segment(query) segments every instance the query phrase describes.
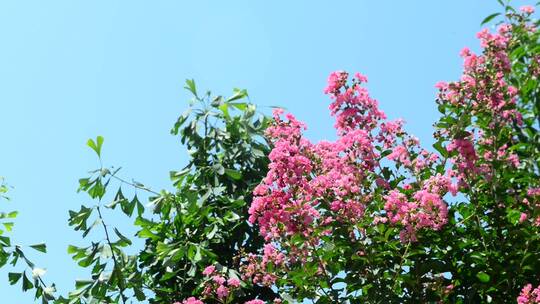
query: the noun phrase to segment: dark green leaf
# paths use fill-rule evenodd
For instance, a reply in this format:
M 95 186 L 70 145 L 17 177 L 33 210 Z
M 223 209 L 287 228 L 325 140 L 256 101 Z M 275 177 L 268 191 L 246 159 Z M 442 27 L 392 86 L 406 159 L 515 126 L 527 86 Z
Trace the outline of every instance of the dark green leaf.
M 493 14 L 492 14 L 486 17 L 481 23 L 481 25 L 483 25 L 489 22 L 496 17 L 502 14 L 500 13 L 495 13 Z
M 38 244 L 30 245 L 30 247 L 36 250 L 41 252 L 46 253 L 47 249 L 46 251 L 46 244 L 44 243 L 40 243 Z
M 11 285 L 13 285 L 17 283 L 20 279 L 22 277 L 22 273 L 14 273 L 10 272 L 9 274 L 8 272 L 8 278 Z

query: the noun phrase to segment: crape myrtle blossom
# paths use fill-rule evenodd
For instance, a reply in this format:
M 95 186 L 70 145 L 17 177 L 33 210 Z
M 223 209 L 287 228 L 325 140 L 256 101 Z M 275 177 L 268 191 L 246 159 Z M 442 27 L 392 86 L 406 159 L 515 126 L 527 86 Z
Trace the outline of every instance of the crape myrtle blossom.
M 207 278 L 204 283 L 202 294 L 203 299 L 214 299 L 221 303 L 230 303 L 234 297 L 234 293 L 240 289 L 241 282 L 238 278 L 234 277 L 227 277 L 226 273 L 225 268 L 220 268 L 220 270 L 214 265 L 209 265 L 203 270 L 202 274 Z
M 253 202 L 249 210 L 250 222 L 259 226 L 261 235 L 284 257 L 277 262 L 261 264 L 261 256 L 251 255 L 244 272 L 246 280 L 263 285 L 274 284 L 282 271 L 314 263 L 318 264 L 318 274 L 326 273 L 326 265 L 311 254 L 331 240 L 349 238 L 351 243 L 370 243 L 366 228 L 373 224 L 400 228 L 399 239 L 404 243 L 419 242 L 424 231 L 441 231 L 448 223 L 448 205 L 445 201 L 445 195 L 468 194 L 471 188 L 483 183 L 488 184 L 498 175 L 496 169 L 500 166 L 509 170 L 519 170 L 523 165 L 519 155 L 510 147 L 518 141 L 512 134 L 514 126 L 521 126 L 524 119 L 517 107 L 518 91 L 507 79 L 511 64 L 508 53 L 512 29 L 510 25 L 502 24 L 495 33 L 483 29 L 477 34 L 484 52 L 478 55 L 465 47 L 460 54 L 463 59 L 463 74 L 457 82 L 438 82 L 438 104 L 449 109 L 437 127 L 438 154 L 422 148 L 418 140 L 404 131 L 402 120 L 389 121 L 363 85 L 368 81 L 364 75 L 357 74 L 351 79 L 346 71 L 337 71 L 330 74 L 325 92 L 332 100 L 329 108 L 331 115 L 335 117 L 336 140 L 313 143 L 302 135 L 307 126 L 291 114 L 284 114 L 282 110 L 274 111 L 274 121 L 266 134 L 273 147 L 267 176 L 255 189 Z M 534 220 L 537 199 L 529 194 L 523 196 L 522 205 L 529 204 L 518 215 L 517 222 L 524 224 Z M 294 240 L 299 238 L 304 242 L 299 246 Z M 497 200 L 496 205 L 504 208 L 504 203 Z
M 537 80 L 540 74 L 538 57 L 520 62 L 512 61 L 513 52 L 521 47 L 521 41 L 516 36 L 522 39 L 537 39 L 535 24 L 529 23 L 528 16 L 534 12 L 534 6 L 522 6 L 520 12 L 506 12 L 508 17 L 518 21 L 511 24 L 500 24 L 495 33 L 483 28 L 477 35 L 483 49 L 481 54 L 476 54 L 466 47 L 459 53 L 463 59 L 463 73 L 458 82 L 440 82 L 435 86 L 439 89 L 438 102 L 444 116 L 436 125 L 438 129 L 435 135 L 441 145 L 446 144 L 446 150 L 449 154 L 452 174 L 458 181 L 458 189 L 454 189 L 468 196 L 472 204 L 477 204 L 479 196 L 490 198 L 480 208 L 487 216 L 482 219 L 486 230 L 494 229 L 493 225 L 500 225 L 501 219 L 497 219 L 496 215 L 516 226 L 528 230 L 528 225 L 540 227 L 540 196 L 538 175 L 538 167 L 521 159 L 520 146 L 526 146 L 528 139 L 521 133 L 529 127 L 524 122 L 532 112 L 520 92 L 524 84 L 515 81 L 515 68 L 523 68 L 529 77 Z M 540 286 L 535 289 L 529 284 L 522 288 L 521 295 L 517 299 L 518 303 L 540 303 Z M 528 177 L 524 183 L 512 176 Z M 520 85 L 519 89 L 513 85 Z
M 376 178 L 380 173 L 381 161 L 387 159 L 416 172 L 432 166 L 439 161 L 439 156 L 419 148 L 418 140 L 406 134 L 402 129 L 402 121 L 385 121 L 386 116 L 378 107 L 377 101 L 371 98 L 365 88 L 360 85 L 368 80 L 360 74 L 356 74 L 351 86 L 347 85 L 348 73 L 341 71 L 331 73 L 325 91 L 334 100 L 330 106 L 331 114 L 336 117 L 336 127 L 339 137 L 335 142 L 323 141 L 315 144 L 303 137 L 302 132 L 307 127 L 289 113 L 282 120 L 283 110 L 274 111 L 274 124 L 268 128 L 267 135 L 274 147 L 269 156 L 270 160 L 269 171 L 266 178 L 254 191 L 255 197 L 250 209 L 250 222 L 258 224 L 262 235 L 269 241 L 291 236 L 299 233 L 306 237 L 312 237 L 312 232 L 319 226 L 333 221 L 353 223 L 363 218 L 366 207 L 373 198 L 370 193 L 370 187 L 375 186 L 388 187 L 383 178 Z M 437 209 L 429 207 L 429 212 L 441 212 L 440 216 L 445 217 L 445 208 L 436 200 Z M 428 225 L 424 222 L 418 228 L 428 227 L 439 229 L 444 220 L 439 218 L 437 225 Z M 391 151 L 385 157 L 380 154 L 381 149 Z M 408 231 L 412 232 L 409 223 L 402 222 Z M 420 203 L 417 207 L 428 207 Z M 445 194 L 434 193 L 438 196 Z
M 264 286 L 272 286 L 275 282 L 278 276 L 267 269 L 278 268 L 283 268 L 285 265 L 285 255 L 276 249 L 273 244 L 269 243 L 265 244 L 262 256 L 256 255 L 251 253 L 247 255 L 243 264 L 240 269 L 243 276 L 242 278 L 247 281 L 252 281 L 252 283 Z
M 194 297 L 189 297 L 191 298 L 186 299 L 180 303 L 181 302 L 176 302 L 173 304 L 204 304 L 203 302 Z
M 438 103 L 457 109 L 462 111 L 449 119 L 454 119 L 452 124 L 439 124 L 440 128 L 436 134 L 436 138 L 447 141 L 446 149 L 453 155 L 452 161 L 455 165 L 460 187 L 466 187 L 476 178 L 491 180 L 493 174 L 490 163 L 499 161 L 506 162 L 509 166 L 516 167 L 520 165 L 519 156 L 508 149 L 506 144 L 498 145 L 496 134 L 505 131 L 509 132 L 512 125 L 522 125 L 522 116 L 516 107 L 517 89 L 506 81 L 505 76 L 510 72 L 511 66 L 507 51 L 509 42 L 511 38 L 511 26 L 503 23 L 495 34 L 485 29 L 476 34 L 485 50 L 480 56 L 475 54 L 465 47 L 460 54 L 463 58 L 463 65 L 464 71 L 460 81 L 448 83 L 438 83 L 439 94 Z M 480 117 L 486 117 L 486 121 L 472 120 L 472 124 L 467 121 L 473 115 Z
M 527 285 L 523 287 L 520 294 L 517 299 L 517 303 L 520 304 L 533 304 L 540 303 L 540 286 L 539 286 L 534 289 L 532 285 L 531 284 L 527 284 Z
M 481 180 L 491 181 L 496 173 L 495 168 L 500 164 L 514 171 L 522 165 L 519 156 L 509 146 L 518 143 L 519 139 L 513 132 L 515 126 L 523 126 L 523 117 L 517 107 L 518 89 L 507 82 L 507 76 L 512 71 L 508 51 L 512 36 L 513 25 L 507 24 L 501 24 L 495 34 L 485 29 L 476 34 L 484 49 L 482 54 L 478 55 L 471 52 L 468 48 L 464 48 L 461 52 L 464 70 L 460 81 L 448 83 L 438 83 L 439 94 L 438 103 L 444 106 L 454 110 L 447 120 L 454 123 L 439 123 L 439 129 L 435 135 L 439 140 L 448 142 L 446 149 L 452 156 L 452 160 L 458 181 L 459 187 L 466 188 L 471 184 Z M 526 6 L 521 8 L 522 12 L 528 14 L 534 12 L 534 8 Z M 529 202 L 532 198 L 530 193 L 524 195 L 523 202 Z M 520 222 L 527 221 L 527 214 L 523 213 L 520 217 Z M 531 67 L 530 71 L 537 74 L 536 69 Z M 471 114 L 475 114 L 476 120 L 471 120 Z
M 240 292 L 241 285 L 242 283 L 238 277 L 228 277 L 227 274 L 229 273 L 225 267 L 213 265 L 209 265 L 204 269 L 202 273 L 206 278 L 202 290 L 201 299 L 194 297 L 187 298 L 181 302 L 176 302 L 173 304 L 204 304 L 203 300 L 206 301 L 221 303 L 235 303 L 235 294 Z M 266 254 L 265 260 L 270 259 L 274 261 L 284 258 L 276 255 L 276 251 L 270 246 L 268 244 L 265 250 Z M 257 299 L 252 299 L 244 303 L 249 304 L 265 303 L 264 301 Z M 276 299 L 272 302 L 277 304 L 281 303 L 281 299 Z
M 172 304 L 204 304 L 204 302 L 194 297 L 191 297 L 187 299 L 182 301 L 183 302 L 176 302 Z M 255 300 L 250 300 L 245 302 L 244 304 L 266 304 L 266 302 L 258 299 L 253 299 Z M 281 303 L 281 300 L 277 299 L 272 302 L 272 303 L 279 304 Z
M 439 194 L 430 192 L 426 190 L 417 191 L 413 196 L 411 201 L 406 196 L 397 190 L 393 190 L 385 197 L 387 201 L 384 207 L 391 224 L 399 223 L 406 228 L 400 232 L 400 238 L 404 241 L 410 240 L 417 241 L 415 231 L 427 227 L 436 230 L 440 229 L 443 225 L 447 223 L 447 207 Z
M 303 135 L 307 126 L 291 114 L 277 108 L 265 135 L 272 146 L 267 175 L 254 190 L 248 221 L 258 229 L 266 244 L 257 252 L 247 253 L 239 258 L 240 279 L 227 277 L 210 265 L 202 271 L 207 278 L 202 299 L 226 304 L 244 284 L 271 287 L 299 299 L 319 299 L 331 303 L 377 298 L 395 302 L 434 299 L 447 302 L 466 298 L 472 293 L 468 281 L 474 281 L 473 302 L 498 297 L 517 299 L 517 303 L 539 303 L 540 286 L 533 290 L 538 278 L 523 270 L 497 271 L 509 286 L 501 297 L 484 286 L 497 288 L 494 271 L 506 268 L 505 262 L 489 254 L 502 248 L 508 238 L 520 237 L 517 232 L 537 232 L 540 225 L 540 185 L 529 156 L 519 148 L 520 141 L 515 130 L 526 126 L 529 118 L 522 105 L 521 86 L 510 78 L 514 62 L 510 53 L 515 25 L 501 24 L 496 31 L 482 30 L 477 35 L 483 50 L 479 55 L 466 48 L 460 52 L 463 62 L 463 72 L 456 82 L 437 82 L 439 110 L 443 116 L 436 124 L 434 153 L 423 147 L 418 139 L 405 132 L 403 120 L 388 120 L 364 86 L 368 79 L 359 73 L 351 76 L 345 71 L 331 72 L 324 92 L 331 97 L 330 113 L 335 119 L 337 138 L 333 141 L 312 142 Z M 526 73 L 540 77 L 540 58 L 526 61 Z M 332 294 L 334 282 L 347 284 L 342 294 Z M 517 255 L 534 248 L 514 241 Z M 521 8 L 520 18 L 535 11 L 530 8 Z M 534 25 L 525 25 L 525 33 L 535 33 Z M 245 303 L 255 304 L 266 303 L 259 298 Z M 461 269 L 471 266 L 472 275 Z M 532 167 L 534 174 L 521 174 Z M 449 205 L 450 195 L 458 197 Z M 425 269 L 432 264 L 441 269 Z
M 442 157 L 421 148 L 419 140 L 403 131 L 403 120 L 387 121 L 386 116 L 378 107 L 378 102 L 370 96 L 366 88 L 361 85 L 368 81 L 365 76 L 357 73 L 349 84 L 349 74 L 343 71 L 332 72 L 324 92 L 331 97 L 330 113 L 336 118 L 335 126 L 338 137 L 335 141 L 322 141 L 314 144 L 302 135 L 307 126 L 291 114 L 286 114 L 280 109 L 274 110 L 274 121 L 265 134 L 274 147 L 269 156 L 270 161 L 268 175 L 254 190 L 254 199 L 249 210 L 249 221 L 257 225 L 274 253 L 269 254 L 266 246 L 262 256 L 251 254 L 246 257 L 247 262 L 242 269 L 246 280 L 250 278 L 254 283 L 268 286 L 277 280 L 279 270 L 298 264 L 308 263 L 314 259 L 309 251 L 324 245 L 322 239 L 333 235 L 335 227 L 345 227 L 351 240 L 358 241 L 364 236 L 357 224 L 364 221 L 369 225 L 385 224 L 401 227 L 400 237 L 403 242 L 417 241 L 417 233 L 425 229 L 440 230 L 447 222 L 447 206 L 442 197 L 449 192 L 455 194 L 457 189 L 452 176 L 434 176 L 428 179 L 417 178 L 442 163 Z M 404 173 L 412 177 L 409 183 L 391 182 Z M 300 235 L 307 245 L 298 246 L 290 241 Z M 318 272 L 324 272 L 325 265 L 321 263 Z M 272 271 L 266 272 L 270 262 Z M 408 197 L 405 192 L 412 192 Z
M 527 212 L 521 214 L 520 218 L 520 222 L 525 222 L 529 217 L 529 213 L 531 214 L 532 222 L 534 226 L 540 226 L 540 187 L 532 187 L 527 189 L 525 197 L 522 201 L 523 206 L 525 207 Z
M 535 10 L 535 8 L 534 7 L 529 5 L 525 5 L 520 7 L 520 11 L 526 14 L 533 14 Z

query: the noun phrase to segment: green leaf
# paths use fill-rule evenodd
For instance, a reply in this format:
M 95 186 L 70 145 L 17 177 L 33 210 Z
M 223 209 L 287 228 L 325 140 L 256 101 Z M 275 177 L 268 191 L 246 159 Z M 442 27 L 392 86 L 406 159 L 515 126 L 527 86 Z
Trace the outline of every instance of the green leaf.
M 74 281 L 76 282 L 75 283 L 76 289 L 79 289 L 87 286 L 92 284 L 95 281 L 91 280 L 88 280 L 78 279 Z
M 9 237 L 3 236 L 0 235 L 0 247 L 5 246 L 11 246 L 11 242 Z
M 68 254 L 71 254 L 78 253 L 81 249 L 75 246 L 71 245 L 69 245 L 67 249 Z
M 139 236 L 141 238 L 149 238 L 153 240 L 155 240 L 159 239 L 159 236 L 151 231 L 147 228 L 143 228 L 143 229 L 138 232 L 137 231 L 137 236 Z
M 205 203 L 212 193 L 211 189 L 209 189 L 205 194 L 198 199 L 196 204 L 197 206 L 197 207 L 201 208 L 203 205 Z
M 114 199 L 110 204 L 106 205 L 106 207 L 111 209 L 115 209 L 116 205 L 125 201 L 126 201 L 126 198 L 124 196 L 122 192 L 121 188 L 120 186 Z
M 198 262 L 202 260 L 201 250 L 199 246 L 197 246 L 196 252 L 194 257 L 193 260 L 194 262 Z
M 447 150 L 442 146 L 442 141 L 437 141 L 437 142 L 433 144 L 433 146 L 437 152 L 438 151 L 441 155 L 441 156 L 446 157 L 448 154 Z
M 481 25 L 483 25 L 489 22 L 493 19 L 501 14 L 502 13 L 496 13 L 492 14 L 486 17 L 481 23 Z
M 228 104 L 226 103 L 224 103 L 220 105 L 219 108 L 225 117 L 227 118 L 231 117 L 229 115 Z
M 201 249 L 199 245 L 197 244 L 193 244 L 189 246 L 188 251 L 188 257 L 192 263 L 196 263 L 202 260 Z
M 23 273 L 23 277 L 22 290 L 25 291 L 26 291 L 33 288 L 33 285 L 31 281 L 27 278 L 26 273 Z
M 217 225 L 213 225 L 212 228 L 212 230 L 207 234 L 207 238 L 210 239 L 212 239 L 215 235 L 218 230 L 218 226 Z
M 186 79 L 186 86 L 184 88 L 190 91 L 193 95 L 197 97 L 197 94 L 195 82 L 193 79 Z
M 112 257 L 112 247 L 107 244 L 103 244 L 100 251 L 100 257 L 103 259 L 108 259 Z
M 240 180 L 242 177 L 242 173 L 240 171 L 231 169 L 225 169 L 225 174 L 232 178 L 232 179 L 236 180 Z
M 476 274 L 476 276 L 481 282 L 486 283 L 490 281 L 490 276 L 487 274 L 483 272 L 480 272 Z
M 218 163 L 218 164 L 213 165 L 213 168 L 215 172 L 219 175 L 223 175 L 225 173 L 225 169 L 222 165 Z
M 114 231 L 116 234 L 120 239 L 117 243 L 121 246 L 123 247 L 132 244 L 131 240 L 130 240 L 126 237 L 120 233 L 120 231 L 116 228 L 114 228 Z
M 521 213 L 519 210 L 513 209 L 511 209 L 507 211 L 507 218 L 509 222 L 515 225 L 519 224 Z
M 10 272 L 9 274 L 8 272 L 8 278 L 11 286 L 15 284 L 19 281 L 22 276 L 22 273 L 14 273 Z
M 101 136 L 97 136 L 96 141 L 92 140 L 94 139 L 90 139 L 87 141 L 87 145 L 95 151 L 98 156 L 100 156 L 101 150 L 102 145 L 104 141 L 104 138 Z
M 83 238 L 87 236 L 93 228 L 94 228 L 102 223 L 102 222 L 101 218 L 97 218 L 92 224 L 92 225 L 85 230 L 82 235 L 83 237 Z
M 243 89 L 241 89 L 236 88 L 234 89 L 233 90 L 234 94 L 226 100 L 229 102 L 247 97 L 248 95 L 247 90 Z
M 12 229 L 14 225 L 14 223 L 12 222 L 7 222 L 3 223 L 3 224 L 7 231 L 12 231 Z
M 44 243 L 40 243 L 38 244 L 30 245 L 30 247 L 36 250 L 41 252 L 46 253 L 46 244 Z

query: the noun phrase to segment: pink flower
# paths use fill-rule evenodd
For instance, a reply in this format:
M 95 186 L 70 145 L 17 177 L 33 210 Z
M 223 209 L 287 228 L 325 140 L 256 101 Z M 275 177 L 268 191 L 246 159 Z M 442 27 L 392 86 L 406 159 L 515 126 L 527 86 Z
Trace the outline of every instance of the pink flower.
M 325 93 L 333 93 L 339 91 L 343 85 L 345 85 L 346 81 L 348 77 L 348 73 L 347 73 L 343 71 L 334 71 L 336 72 L 332 72 L 328 78 L 328 85 L 324 90 Z
M 435 84 L 435 88 L 439 89 L 440 90 L 446 90 L 448 87 L 448 83 L 447 83 L 443 81 L 440 81 Z
M 448 285 L 447 285 L 443 292 L 444 294 L 448 294 L 454 289 L 454 285 L 452 284 Z
M 216 293 L 219 299 L 226 298 L 229 294 L 229 289 L 226 287 L 222 285 L 221 285 L 217 288 Z
M 194 297 L 189 297 L 191 298 L 186 299 L 181 303 L 183 304 L 204 304 L 203 302 Z M 181 304 L 178 302 L 174 303 L 177 304 Z
M 231 278 L 227 280 L 228 287 L 229 286 L 234 287 L 236 288 L 240 286 L 240 281 L 236 278 Z
M 469 48 L 468 47 L 464 47 L 460 52 L 460 56 L 464 58 L 470 56 L 471 54 L 471 52 Z
M 410 166 L 411 164 L 409 153 L 406 147 L 402 145 L 400 145 L 394 148 L 394 150 L 386 157 L 390 160 L 393 160 L 402 164 L 406 166 Z
M 526 221 L 527 217 L 527 214 L 525 213 L 521 213 L 520 215 L 519 222 L 522 223 L 525 221 Z
M 402 241 L 416 241 L 416 231 L 426 227 L 434 230 L 438 230 L 447 223 L 448 212 L 447 207 L 440 195 L 424 190 L 417 191 L 413 196 L 413 200 L 408 200 L 406 195 L 396 190 L 392 190 L 385 198 L 387 201 L 384 207 L 387 216 L 391 224 L 400 224 L 404 228 L 399 235 Z
M 246 304 L 265 304 L 265 302 L 261 300 L 257 299 L 253 299 L 255 300 L 251 300 L 244 303 Z
M 534 13 L 535 9 L 533 6 L 530 5 L 520 6 L 520 11 L 526 14 L 530 14 Z
M 355 78 L 360 82 L 368 82 L 368 81 L 367 77 L 359 73 L 355 73 Z
M 221 277 L 223 276 L 219 276 L 215 275 L 217 276 L 212 277 L 212 280 L 216 283 L 221 285 L 225 283 L 225 278 Z
M 208 266 L 203 270 L 202 274 L 206 276 L 209 276 L 214 273 L 215 269 L 215 266 L 211 265 L 212 266 Z
M 517 299 L 517 303 L 520 304 L 535 304 L 540 303 L 540 286 L 539 286 L 533 290 L 532 288 L 533 288 L 531 284 L 527 284 L 527 285 L 523 287 L 520 294 Z

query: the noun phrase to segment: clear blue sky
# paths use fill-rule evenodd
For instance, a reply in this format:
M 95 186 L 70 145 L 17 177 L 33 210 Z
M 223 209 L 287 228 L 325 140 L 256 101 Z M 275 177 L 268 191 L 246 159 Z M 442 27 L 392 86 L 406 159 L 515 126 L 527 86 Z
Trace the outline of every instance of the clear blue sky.
M 208 88 L 217 93 L 228 94 L 233 87 L 248 88 L 252 101 L 258 104 L 284 106 L 309 125 L 308 135 L 315 140 L 334 137 L 333 122 L 327 112 L 328 99 L 322 93 L 328 73 L 339 68 L 368 75 L 370 91 L 390 118 L 404 118 L 408 123 L 406 128 L 426 143 L 431 143 L 431 125 L 437 119 L 434 84 L 438 81 L 457 79 L 461 69 L 459 50 L 464 46 L 479 49 L 475 36 L 484 17 L 500 9 L 495 0 L 397 1 L 144 1 L 21 1 L 0 1 L 0 127 L 1 133 L 0 172 L 14 188 L 10 194 L 13 201 L 7 205 L 2 202 L 1 210 L 16 209 L 20 211 L 13 236 L 17 243 L 29 244 L 47 241 L 49 253 L 33 256 L 39 266 L 49 269 L 44 278 L 48 282 L 54 281 L 62 293 L 74 289 L 74 279 L 86 277 L 88 271 L 79 269 L 66 252 L 67 244 L 88 244 L 67 226 L 68 210 L 89 202 L 86 196 L 76 193 L 78 179 L 97 166 L 96 157 L 84 144 L 88 138 L 102 135 L 106 138 L 103 153 L 106 164 L 124 167 L 123 175 L 144 182 L 155 189 L 170 188 L 168 172 L 186 163 L 186 152 L 169 132 L 174 120 L 185 109 L 188 95 L 182 88 L 184 78 L 195 78 L 200 88 Z M 5 269 L 0 271 L 0 303 L 32 303 L 32 294 L 22 294 L 19 286 L 9 286 Z M 124 218 L 108 215 L 110 221 L 121 226 L 130 224 Z

